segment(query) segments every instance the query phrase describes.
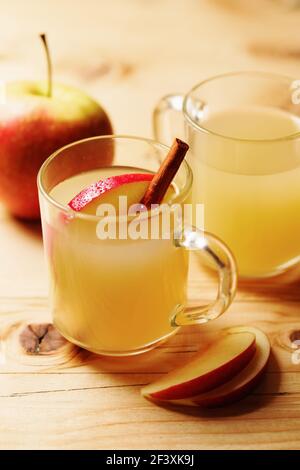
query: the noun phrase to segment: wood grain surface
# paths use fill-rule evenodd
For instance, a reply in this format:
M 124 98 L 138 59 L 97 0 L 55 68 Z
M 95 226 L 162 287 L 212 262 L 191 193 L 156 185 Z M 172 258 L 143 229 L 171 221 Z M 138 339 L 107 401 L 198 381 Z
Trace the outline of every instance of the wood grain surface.
M 0 213 L 0 449 L 115 449 L 283 449 L 300 448 L 300 365 L 292 362 L 292 341 L 300 337 L 300 275 L 297 269 L 283 276 L 257 283 L 240 283 L 236 300 L 222 318 L 205 326 L 181 329 L 177 335 L 151 353 L 128 359 L 110 359 L 98 357 L 64 342 L 54 351 L 31 355 L 25 353 L 20 342 L 20 334 L 27 325 L 51 321 L 47 304 L 47 277 L 44 262 L 40 229 L 38 225 L 22 223 L 12 219 L 2 207 Z M 44 0 L 0 0 L 0 79 L 44 77 L 45 67 L 37 33 L 44 31 L 48 33 L 53 55 L 55 79 L 80 86 L 100 100 L 111 114 L 116 132 L 151 136 L 151 112 L 158 98 L 168 92 L 188 90 L 194 83 L 207 76 L 232 70 L 249 69 L 276 71 L 300 78 L 300 10 L 278 0 L 198 0 L 156 0 L 151 2 L 135 0 L 85 0 Z M 186 360 L 200 347 L 203 337 L 224 326 L 237 324 L 256 325 L 268 333 L 272 344 L 272 357 L 264 382 L 248 397 L 239 403 L 222 409 L 207 411 L 163 408 L 144 400 L 140 395 L 140 387 Z M 215 282 L 209 273 L 201 271 L 192 262 L 190 295 L 193 301 L 206 300 L 214 296 Z

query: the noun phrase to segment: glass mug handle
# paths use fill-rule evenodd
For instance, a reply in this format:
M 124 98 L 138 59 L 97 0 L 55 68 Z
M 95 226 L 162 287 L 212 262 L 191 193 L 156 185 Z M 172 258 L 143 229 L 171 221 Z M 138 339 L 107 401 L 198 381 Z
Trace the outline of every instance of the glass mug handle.
M 218 270 L 219 278 L 219 285 L 216 299 L 208 305 L 203 305 L 194 307 L 180 308 L 174 314 L 171 320 L 172 326 L 179 326 L 205 323 L 218 317 L 228 309 L 236 293 L 237 277 L 237 268 L 235 260 L 229 248 L 219 239 L 210 233 L 199 230 L 195 226 L 187 229 L 183 230 L 180 237 L 174 239 L 175 246 L 190 251 L 197 251 L 204 259 L 209 260 L 212 265 Z
M 155 139 L 160 142 L 171 146 L 174 136 L 184 139 L 184 129 L 182 112 L 183 108 L 184 94 L 169 94 L 160 99 L 153 112 L 153 131 Z M 181 118 L 179 122 L 179 113 Z M 172 117 L 176 117 L 176 121 Z

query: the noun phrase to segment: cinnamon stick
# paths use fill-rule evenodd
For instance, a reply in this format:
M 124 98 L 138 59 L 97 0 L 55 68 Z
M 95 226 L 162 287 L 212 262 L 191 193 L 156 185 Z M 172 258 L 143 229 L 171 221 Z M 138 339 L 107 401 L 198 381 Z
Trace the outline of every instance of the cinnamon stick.
M 178 170 L 189 148 L 188 144 L 177 138 L 176 138 L 173 143 L 166 157 L 162 163 L 158 171 L 154 176 L 149 185 L 140 203 L 144 205 L 147 209 L 151 208 L 151 204 L 160 204 L 162 201 L 167 190 Z

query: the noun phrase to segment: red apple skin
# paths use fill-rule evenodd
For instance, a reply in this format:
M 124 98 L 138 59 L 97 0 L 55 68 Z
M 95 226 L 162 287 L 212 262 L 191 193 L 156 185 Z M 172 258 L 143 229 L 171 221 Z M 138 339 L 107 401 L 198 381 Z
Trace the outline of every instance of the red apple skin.
M 0 199 L 14 216 L 25 219 L 36 219 L 40 217 L 36 179 L 40 167 L 46 158 L 59 148 L 74 141 L 102 134 L 112 134 L 112 127 L 108 117 L 105 112 L 96 102 L 80 91 L 63 85 L 55 85 L 52 99 L 43 95 L 43 86 L 37 82 L 13 82 L 7 85 L 7 93 L 6 102 L 0 105 Z
M 248 348 L 243 351 L 238 357 L 235 357 L 230 361 L 200 377 L 195 378 L 192 380 L 177 384 L 168 388 L 155 392 L 143 394 L 145 397 L 155 400 L 179 400 L 192 397 L 202 393 L 207 392 L 228 381 L 243 369 L 251 360 L 256 353 L 255 337 L 253 337 L 253 341 Z
M 84 189 L 71 200 L 68 204 L 70 208 L 77 212 L 83 210 L 87 205 L 96 200 L 111 190 L 119 188 L 124 185 L 140 182 L 150 182 L 153 178 L 153 174 L 141 173 L 133 173 L 131 174 L 123 174 L 110 177 L 104 179 L 96 182 Z

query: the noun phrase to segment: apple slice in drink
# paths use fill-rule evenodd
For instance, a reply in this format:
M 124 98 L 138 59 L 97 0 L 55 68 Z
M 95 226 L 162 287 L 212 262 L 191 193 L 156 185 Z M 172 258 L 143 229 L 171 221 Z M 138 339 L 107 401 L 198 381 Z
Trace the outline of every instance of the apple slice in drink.
M 239 331 L 234 328 L 232 329 L 223 331 L 216 337 L 216 341 L 210 344 L 207 349 L 197 354 L 185 365 L 176 369 L 165 375 L 155 382 L 146 386 L 142 390 L 142 394 L 148 398 L 160 400 L 175 400 L 192 397 L 201 393 L 207 392 L 231 379 L 243 369 L 250 361 L 253 357 L 256 351 L 255 340 L 255 334 L 250 331 Z
M 174 193 L 174 186 L 172 189 L 172 181 L 176 174 L 188 150 L 189 146 L 184 142 L 176 138 L 159 168 L 157 174 L 143 173 L 135 173 L 111 176 L 92 184 L 83 190 L 69 202 L 69 206 L 75 211 L 84 211 L 85 213 L 94 214 L 97 212 L 98 205 L 108 203 L 114 205 L 117 209 L 119 206 L 119 196 L 127 196 L 127 208 L 142 201 L 142 205 L 149 210 L 153 204 L 157 205 L 168 199 L 168 194 Z
M 94 183 L 84 189 L 70 201 L 68 205 L 75 211 L 81 211 L 88 214 L 95 214 L 99 205 L 108 203 L 113 205 L 117 209 L 119 205 L 119 196 L 127 196 L 127 207 L 129 208 L 131 205 L 139 203 L 149 184 L 153 177 L 153 175 L 149 173 L 133 173 L 131 174 L 122 174 L 109 177 Z

